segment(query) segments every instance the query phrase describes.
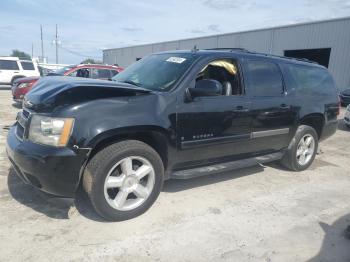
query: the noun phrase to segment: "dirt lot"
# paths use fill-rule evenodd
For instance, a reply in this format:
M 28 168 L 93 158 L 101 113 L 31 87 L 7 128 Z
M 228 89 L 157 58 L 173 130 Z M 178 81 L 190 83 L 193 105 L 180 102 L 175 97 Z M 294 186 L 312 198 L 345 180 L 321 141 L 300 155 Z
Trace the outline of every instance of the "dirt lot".
M 19 109 L 13 106 L 9 89 L 0 91 L 0 261 L 96 261 L 100 260 L 115 261 L 333 261 L 350 261 L 350 241 L 345 238 L 344 231 L 350 223 L 350 131 L 345 128 L 341 119 L 337 134 L 321 144 L 319 154 L 310 169 L 299 174 L 287 171 L 274 164 L 264 167 L 254 167 L 227 173 L 184 181 L 168 181 L 155 205 L 145 214 L 135 219 L 119 223 L 106 223 L 93 212 L 84 194 L 79 192 L 75 201 L 49 198 L 21 182 L 14 173 L 6 156 L 5 145 L 7 131 L 6 127 L 14 122 L 16 113 Z

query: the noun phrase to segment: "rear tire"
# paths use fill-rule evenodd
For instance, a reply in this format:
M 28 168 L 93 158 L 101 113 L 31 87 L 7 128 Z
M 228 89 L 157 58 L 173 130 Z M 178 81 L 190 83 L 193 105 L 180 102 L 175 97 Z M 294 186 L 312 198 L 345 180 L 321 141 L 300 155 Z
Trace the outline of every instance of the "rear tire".
M 157 198 L 162 188 L 164 173 L 164 169 L 162 161 L 160 157 L 155 150 L 143 142 L 134 140 L 127 140 L 110 145 L 103 149 L 94 156 L 88 163 L 85 169 L 83 177 L 83 186 L 89 197 L 94 208 L 101 216 L 110 221 L 121 221 L 133 218 L 142 214 L 150 208 Z
M 316 155 L 318 147 L 318 136 L 314 128 L 306 125 L 302 125 L 298 127 L 295 135 L 290 144 L 284 156 L 281 161 L 282 165 L 287 168 L 294 171 L 302 171 L 308 168 L 312 163 Z

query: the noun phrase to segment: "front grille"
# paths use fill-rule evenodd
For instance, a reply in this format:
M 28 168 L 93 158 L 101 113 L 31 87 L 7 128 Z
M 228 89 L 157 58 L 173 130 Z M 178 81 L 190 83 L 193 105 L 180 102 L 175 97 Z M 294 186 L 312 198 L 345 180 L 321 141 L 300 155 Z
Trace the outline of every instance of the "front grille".
M 16 133 L 17 137 L 22 141 L 26 134 L 26 129 L 28 128 L 29 122 L 30 113 L 28 110 L 24 109 L 23 110 L 23 111 L 19 113 L 18 112 L 17 118 L 17 122 Z
M 24 134 L 24 129 L 19 123 L 16 128 L 16 134 L 19 139 L 23 140 Z
M 24 117 L 28 119 L 30 115 L 30 112 L 25 109 L 24 108 L 22 113 Z

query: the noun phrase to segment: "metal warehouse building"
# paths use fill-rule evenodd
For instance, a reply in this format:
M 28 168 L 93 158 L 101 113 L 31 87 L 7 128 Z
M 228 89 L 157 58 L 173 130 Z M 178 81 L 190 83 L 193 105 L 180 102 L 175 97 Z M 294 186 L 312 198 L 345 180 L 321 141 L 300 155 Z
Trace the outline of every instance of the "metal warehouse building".
M 338 19 L 330 20 L 299 24 L 247 31 L 243 32 L 231 33 L 195 38 L 157 43 L 103 50 L 103 62 L 110 64 L 118 64 L 124 68 L 146 55 L 157 52 L 171 50 L 191 49 L 196 45 L 198 49 L 215 48 L 225 48 L 230 47 L 239 48 L 243 48 L 253 51 L 300 58 L 306 58 L 317 62 L 329 68 L 335 79 L 339 89 L 344 89 L 350 87 L 350 17 Z

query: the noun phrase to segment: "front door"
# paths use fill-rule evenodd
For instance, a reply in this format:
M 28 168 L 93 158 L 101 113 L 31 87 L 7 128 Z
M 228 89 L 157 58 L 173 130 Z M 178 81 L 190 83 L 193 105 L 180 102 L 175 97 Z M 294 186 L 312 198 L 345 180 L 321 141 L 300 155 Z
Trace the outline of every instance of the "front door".
M 250 106 L 250 100 L 244 93 L 242 86 L 241 77 L 237 62 L 231 59 L 222 59 L 212 61 L 205 65 L 198 73 L 190 86 L 194 87 L 196 81 L 204 79 L 212 79 L 220 82 L 223 90 L 222 94 L 218 96 L 202 97 L 197 97 L 189 101 L 180 98 L 177 113 L 177 145 L 179 153 L 177 161 L 178 165 L 177 168 L 186 168 L 231 160 L 242 157 L 251 151 L 246 146 L 250 138 L 251 127 Z

